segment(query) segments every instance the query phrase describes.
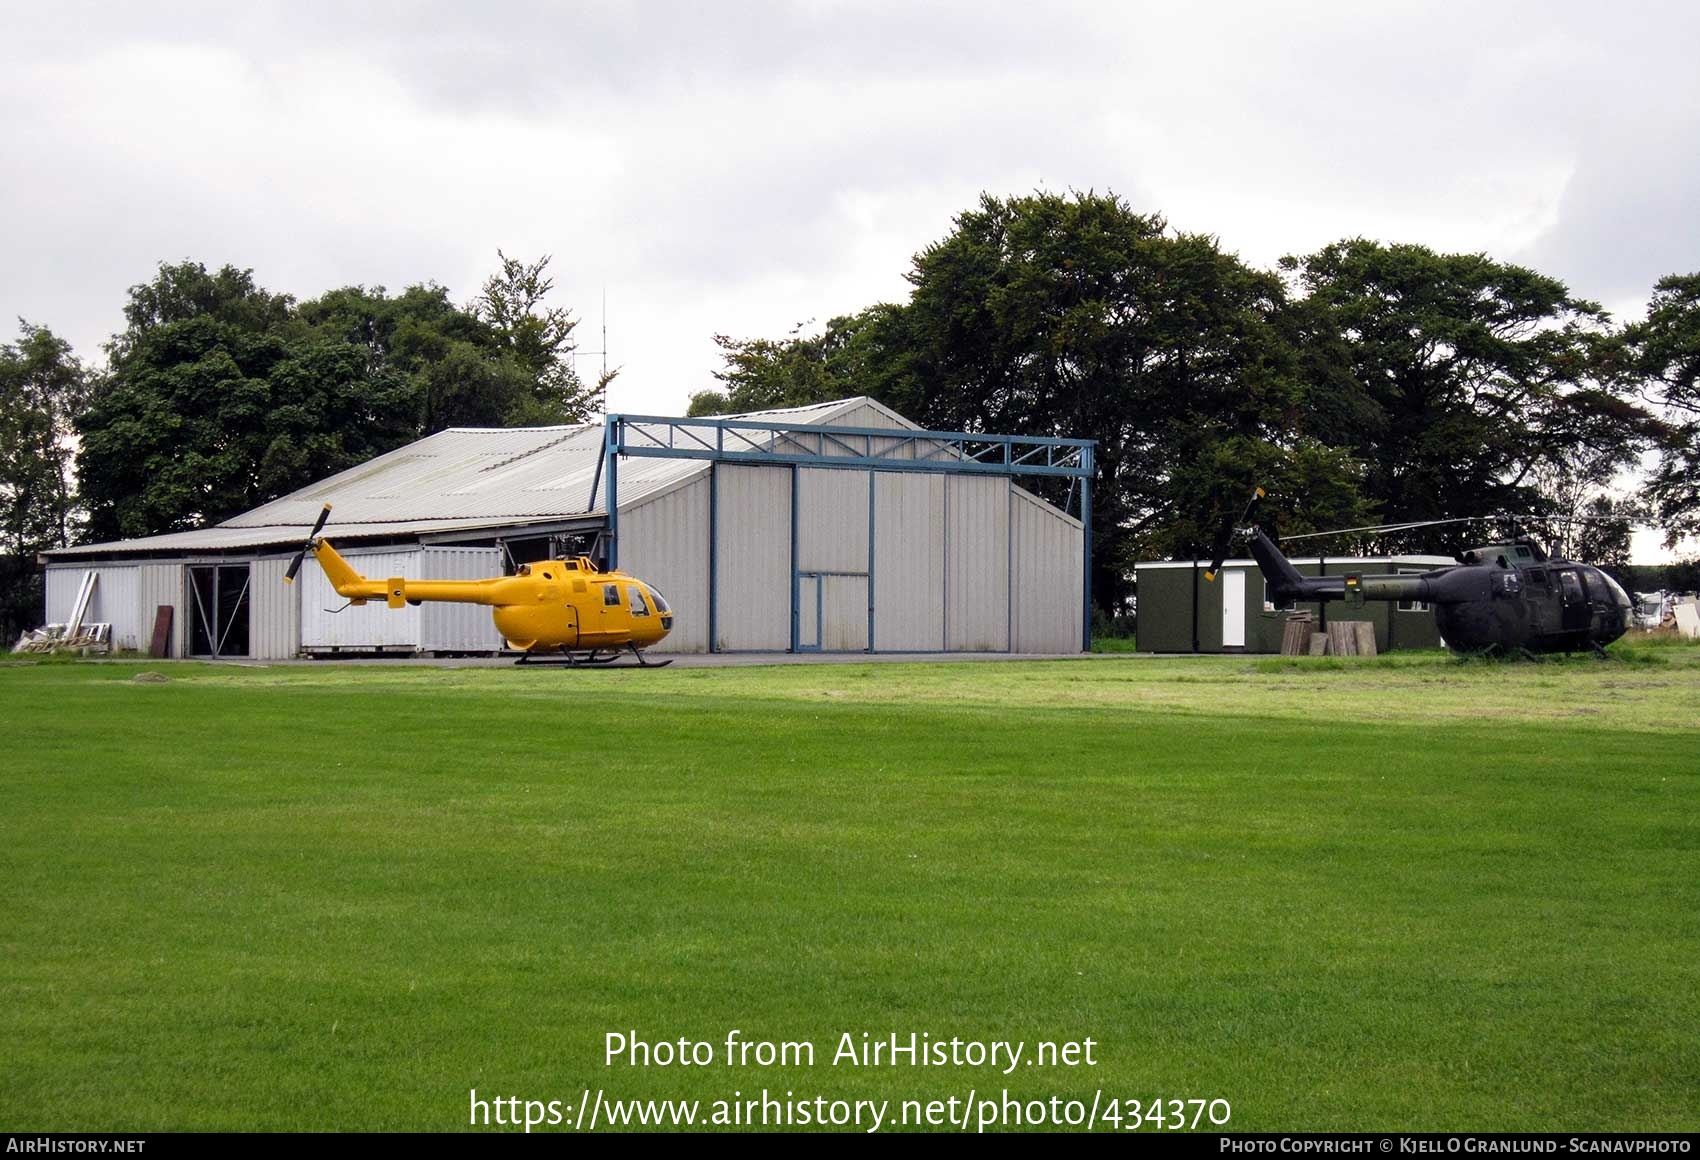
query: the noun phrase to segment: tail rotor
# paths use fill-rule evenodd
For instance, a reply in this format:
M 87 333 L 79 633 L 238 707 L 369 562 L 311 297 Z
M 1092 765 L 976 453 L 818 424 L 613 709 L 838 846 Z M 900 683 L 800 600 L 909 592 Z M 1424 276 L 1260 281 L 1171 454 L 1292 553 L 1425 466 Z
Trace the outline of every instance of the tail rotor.
M 1265 495 L 1264 488 L 1256 487 L 1252 497 L 1236 521 L 1226 523 L 1217 539 L 1211 564 L 1205 572 L 1205 580 L 1213 582 L 1220 571 L 1228 552 L 1231 538 L 1235 530 L 1246 527 L 1253 513 Z
M 286 583 L 292 584 L 302 564 L 306 553 L 315 547 L 320 533 L 327 521 L 333 505 L 326 503 L 313 526 L 310 535 L 291 561 L 284 578 Z

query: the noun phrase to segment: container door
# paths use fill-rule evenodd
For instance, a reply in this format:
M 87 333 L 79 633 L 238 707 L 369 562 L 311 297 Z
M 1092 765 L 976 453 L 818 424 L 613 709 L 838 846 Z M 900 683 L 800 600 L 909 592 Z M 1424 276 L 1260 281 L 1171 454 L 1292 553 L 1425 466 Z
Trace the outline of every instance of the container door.
M 1243 569 L 1231 569 L 1223 572 L 1220 577 L 1222 584 L 1222 643 L 1224 648 L 1244 648 L 1246 641 L 1246 604 L 1245 599 L 1246 575 Z

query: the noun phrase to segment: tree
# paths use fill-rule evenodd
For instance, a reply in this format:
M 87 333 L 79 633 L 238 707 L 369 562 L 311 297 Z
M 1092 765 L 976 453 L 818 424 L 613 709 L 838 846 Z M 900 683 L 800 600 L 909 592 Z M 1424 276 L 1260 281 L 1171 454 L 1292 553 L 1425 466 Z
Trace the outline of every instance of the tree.
M 914 258 L 910 299 L 830 322 L 822 335 L 779 342 L 722 340 L 732 409 L 856 393 L 873 395 L 931 429 L 1087 436 L 1098 440 L 1093 593 L 1112 608 L 1130 591 L 1130 561 L 1140 554 L 1207 552 L 1230 501 L 1236 512 L 1251 488 L 1240 465 L 1255 460 L 1308 478 L 1321 469 L 1350 472 L 1348 456 L 1319 456 L 1305 437 L 1296 359 L 1276 320 L 1285 293 L 1278 277 L 1249 268 L 1207 236 L 1171 233 L 1162 217 L 1137 213 L 1116 196 L 1087 193 L 982 199 L 978 207 L 958 216 L 952 233 Z M 1036 482 L 1030 485 L 1055 502 L 1065 502 L 1067 489 Z M 1226 443 L 1242 452 L 1237 460 L 1217 454 Z M 1350 492 L 1349 474 L 1333 481 Z
M 1649 404 L 1658 409 L 1666 425 L 1659 442 L 1659 460 L 1648 482 L 1647 497 L 1672 546 L 1684 536 L 1700 534 L 1700 273 L 1668 276 L 1656 284 L 1645 321 L 1626 328 L 1624 371 Z
M 269 293 L 254 282 L 251 272 L 227 266 L 214 273 L 189 262 L 161 268 L 154 281 L 133 288 L 125 311 L 128 327 L 108 345 L 110 368 L 96 380 L 76 424 L 83 441 L 78 460 L 80 493 L 90 515 L 90 532 L 96 540 L 164 533 L 221 520 L 414 438 L 414 402 L 406 381 L 374 362 L 370 347 L 299 324 L 290 297 Z
M 490 327 L 501 352 L 529 378 L 530 390 L 510 404 L 507 425 L 521 425 L 581 422 L 602 409 L 606 388 L 619 371 L 605 373 L 593 388 L 584 386 L 570 361 L 575 345 L 571 336 L 577 324 L 566 309 L 543 305 L 554 284 L 545 272 L 552 258 L 548 254 L 529 264 L 497 252 L 502 270 L 488 279 L 470 311 Z
M 563 310 L 545 308 L 547 258 L 528 265 L 502 257 L 503 271 L 488 281 L 474 308 L 457 308 L 438 284 L 413 285 L 392 298 L 382 287 L 347 286 L 301 303 L 258 287 L 251 272 L 226 266 L 213 273 L 197 262 L 161 266 L 153 281 L 131 288 L 124 330 L 109 343 L 110 369 L 96 380 L 87 405 L 78 416 L 80 489 L 97 539 L 143 536 L 214 523 L 444 427 L 559 423 L 582 419 L 588 397 L 568 363 L 572 322 Z
M 1288 257 L 1281 262 L 1305 294 L 1290 310 L 1287 322 L 1300 352 L 1315 429 L 1328 441 L 1348 448 L 1365 466 L 1365 492 L 1395 522 L 1543 510 L 1543 503 L 1566 498 L 1576 484 L 1596 488 L 1632 461 L 1650 430 L 1651 416 L 1620 391 L 1604 385 L 1611 345 L 1606 316 L 1596 304 L 1574 298 L 1560 281 L 1480 255 L 1440 254 L 1420 245 L 1389 245 L 1358 238 L 1333 244 L 1303 259 Z M 1437 539 L 1453 547 L 1473 533 L 1462 528 L 1412 533 L 1405 547 L 1427 546 Z M 1543 497 L 1537 484 L 1544 478 L 1568 495 Z
M 86 382 L 85 372 L 67 344 L 46 328 L 20 320 L 20 337 L 15 344 L 0 345 L 0 634 L 8 639 L 39 622 L 43 596 L 35 555 L 48 548 L 67 545 L 77 526 L 72 484 L 71 417 L 80 405 Z

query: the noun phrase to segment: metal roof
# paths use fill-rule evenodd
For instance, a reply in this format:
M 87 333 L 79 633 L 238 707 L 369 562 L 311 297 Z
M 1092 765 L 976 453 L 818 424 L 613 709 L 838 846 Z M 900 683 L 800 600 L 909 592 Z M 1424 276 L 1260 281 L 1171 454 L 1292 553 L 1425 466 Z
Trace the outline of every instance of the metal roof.
M 603 453 L 604 425 L 600 423 L 532 428 L 450 428 L 380 456 L 206 529 L 50 550 L 47 557 L 233 549 L 295 544 L 303 539 L 326 502 L 334 506 L 325 534 L 347 540 L 506 527 L 604 515 L 605 481 L 591 497 Z M 709 469 L 703 461 L 636 458 L 622 461 L 619 472 L 619 505 L 624 511 Z M 736 418 L 820 425 L 859 407 L 874 406 L 897 424 L 914 430 L 915 425 L 872 400 L 859 397 L 804 407 L 747 413 Z

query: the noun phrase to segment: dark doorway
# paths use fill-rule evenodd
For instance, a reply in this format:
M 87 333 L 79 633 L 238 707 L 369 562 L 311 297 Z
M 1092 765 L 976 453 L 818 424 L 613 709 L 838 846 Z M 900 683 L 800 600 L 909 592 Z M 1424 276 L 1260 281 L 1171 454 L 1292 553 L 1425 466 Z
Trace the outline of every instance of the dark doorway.
M 250 565 L 189 566 L 191 630 L 190 650 L 192 656 L 248 656 L 250 635 Z

